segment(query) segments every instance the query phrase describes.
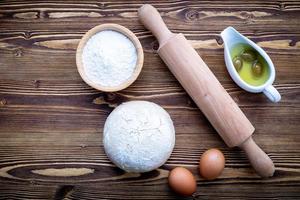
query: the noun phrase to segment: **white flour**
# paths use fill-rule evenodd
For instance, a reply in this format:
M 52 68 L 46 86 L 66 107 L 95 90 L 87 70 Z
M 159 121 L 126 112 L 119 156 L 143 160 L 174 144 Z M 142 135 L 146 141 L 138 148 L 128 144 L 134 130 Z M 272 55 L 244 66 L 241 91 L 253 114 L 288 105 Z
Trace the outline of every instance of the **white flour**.
M 136 65 L 137 59 L 137 52 L 135 47 L 133 43 L 124 35 L 116 31 L 109 30 L 105 30 L 98 33 L 92 36 L 87 42 L 83 49 L 82 58 L 84 70 L 88 79 L 93 82 L 99 84 L 103 86 L 107 86 L 111 87 L 120 85 L 130 78 L 134 71 Z

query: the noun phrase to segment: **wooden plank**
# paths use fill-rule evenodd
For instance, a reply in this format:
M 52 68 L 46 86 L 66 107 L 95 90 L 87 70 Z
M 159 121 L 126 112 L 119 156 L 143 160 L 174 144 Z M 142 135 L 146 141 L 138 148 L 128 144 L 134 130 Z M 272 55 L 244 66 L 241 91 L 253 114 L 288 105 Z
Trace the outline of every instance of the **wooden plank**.
M 1 191 L 3 196 L 18 199 L 24 198 L 25 199 L 31 199 L 35 198 L 42 199 L 110 199 L 145 199 L 149 200 L 164 199 L 178 199 L 178 197 L 166 188 L 138 184 L 134 186 L 122 185 L 109 185 L 111 189 L 109 190 L 100 183 L 97 191 L 94 187 L 73 186 L 67 185 L 58 187 L 50 186 L 20 185 L 15 187 L 15 189 L 6 189 L 7 185 L 1 185 Z M 259 188 L 252 185 L 243 185 L 241 186 L 237 184 L 233 187 L 227 187 L 229 186 L 211 184 L 202 187 L 203 194 L 195 195 L 195 199 L 211 199 L 211 197 L 215 197 L 219 199 L 257 199 L 257 193 L 261 193 L 259 199 L 282 199 L 286 200 L 293 199 L 297 199 L 299 193 L 292 187 L 287 187 L 285 193 L 279 194 L 273 193 L 272 191 L 282 190 L 281 186 L 272 185 L 269 191 L 265 191 L 265 184 L 259 184 Z M 45 195 L 46 191 L 51 191 L 55 195 L 49 196 Z M 215 190 L 221 191 L 223 195 L 221 197 L 220 193 L 216 193 Z M 137 191 L 133 196 L 132 193 L 133 189 Z M 118 189 L 121 187 L 125 189 L 122 190 Z M 152 193 L 154 188 L 156 192 Z M 181 199 L 189 199 L 187 198 L 179 198 Z M 2 190 L 4 186 L 5 190 Z M 241 195 L 234 195 L 239 194 Z
M 2 44 L 8 42 L 3 42 L 0 47 L 0 61 L 3 69 L 0 73 L 5 79 L 30 80 L 75 80 L 80 81 L 81 79 L 77 71 L 74 55 L 75 53 L 75 49 L 71 50 L 51 49 L 44 47 L 37 47 L 34 45 L 30 45 L 30 47 L 22 46 L 17 46 L 13 43 L 9 44 Z M 299 63 L 299 53 L 298 48 L 280 47 L 285 45 L 285 43 L 278 43 L 278 47 L 271 47 L 266 49 L 275 64 L 277 73 L 277 78 L 287 83 L 296 82 L 300 79 L 300 72 L 294 70 L 295 64 Z M 149 58 L 145 60 L 143 70 L 139 80 L 144 80 L 154 82 L 153 77 L 154 73 L 158 81 L 163 81 L 165 82 L 170 80 L 175 81 L 175 80 L 169 71 L 156 54 L 146 52 L 145 57 Z M 198 51 L 216 75 L 221 81 L 232 82 L 225 68 L 221 47 L 217 46 L 217 48 L 204 48 L 198 49 Z M 198 42 L 194 42 L 194 46 L 198 46 Z M 202 41 L 200 37 L 199 42 L 201 46 Z M 54 57 L 56 61 L 53 62 Z M 54 42 L 60 42 L 60 40 Z
M 264 1 L 250 2 L 236 2 L 230 1 L 225 3 L 218 1 L 211 2 L 209 1 L 198 3 L 194 1 L 178 1 L 174 2 L 166 1 L 152 2 L 152 4 L 163 12 L 163 16 L 165 17 L 170 28 L 175 27 L 182 29 L 190 28 L 195 29 L 195 25 L 201 26 L 201 29 L 210 30 L 221 26 L 225 27 L 229 25 L 243 26 L 247 25 L 247 29 L 252 26 L 270 29 L 275 26 L 279 23 L 288 18 L 285 23 L 281 23 L 281 28 L 293 28 L 297 29 L 299 13 L 299 2 L 295 1 L 284 1 L 280 2 L 274 1 L 262 2 Z M 141 5 L 143 1 L 132 1 L 126 2 L 126 6 L 122 6 L 122 2 L 105 2 L 89 1 L 85 3 L 81 2 L 67 1 L 56 3 L 58 2 L 27 1 L 18 5 L 6 3 L 2 4 L 1 15 L 6 28 L 16 28 L 6 21 L 12 21 L 17 24 L 19 28 L 31 29 L 35 26 L 48 30 L 60 24 L 64 24 L 64 26 L 70 30 L 86 28 L 90 28 L 99 23 L 99 17 L 103 22 L 130 23 L 130 27 L 138 25 L 136 11 Z M 23 22 L 32 22 L 30 28 Z M 82 20 L 73 21 L 73 18 L 78 18 Z M 185 24 L 178 23 L 178 20 L 185 22 Z M 47 20 L 47 24 L 41 23 Z M 77 26 L 73 26 L 75 22 Z

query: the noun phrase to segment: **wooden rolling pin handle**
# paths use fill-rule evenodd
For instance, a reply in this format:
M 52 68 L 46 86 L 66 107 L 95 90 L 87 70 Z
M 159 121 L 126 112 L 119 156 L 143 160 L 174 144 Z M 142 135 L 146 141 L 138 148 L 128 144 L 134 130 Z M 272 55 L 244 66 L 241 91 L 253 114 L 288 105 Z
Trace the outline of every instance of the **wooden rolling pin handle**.
M 240 145 L 238 146 L 242 149 L 243 149 L 247 156 L 250 162 L 257 173 L 262 177 L 269 177 L 273 176 L 275 169 L 274 165 L 272 161 L 269 157 L 254 141 L 251 136 L 249 138 Z
M 149 30 L 150 30 L 157 39 L 159 42 L 160 46 L 163 46 L 168 40 L 170 38 L 174 35 L 167 27 L 158 11 L 152 6 L 148 4 L 146 4 L 139 8 L 138 13 L 139 18 L 143 25 Z

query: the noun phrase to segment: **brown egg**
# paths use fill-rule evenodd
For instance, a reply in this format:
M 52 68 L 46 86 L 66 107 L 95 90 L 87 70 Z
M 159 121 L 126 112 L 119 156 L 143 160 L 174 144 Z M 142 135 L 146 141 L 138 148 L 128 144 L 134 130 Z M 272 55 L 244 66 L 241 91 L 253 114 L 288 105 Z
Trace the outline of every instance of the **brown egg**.
M 212 180 L 218 177 L 222 172 L 225 166 L 225 159 L 223 154 L 220 150 L 216 149 L 210 149 L 206 151 L 205 151 L 201 157 L 199 165 L 199 170 L 200 174 L 204 179 L 208 180 Z
M 197 185 L 196 182 L 194 175 L 187 169 L 182 167 L 177 167 L 172 170 L 171 171 L 168 178 L 169 184 L 170 187 L 177 193 L 183 196 L 189 196 L 193 194 L 196 190 Z

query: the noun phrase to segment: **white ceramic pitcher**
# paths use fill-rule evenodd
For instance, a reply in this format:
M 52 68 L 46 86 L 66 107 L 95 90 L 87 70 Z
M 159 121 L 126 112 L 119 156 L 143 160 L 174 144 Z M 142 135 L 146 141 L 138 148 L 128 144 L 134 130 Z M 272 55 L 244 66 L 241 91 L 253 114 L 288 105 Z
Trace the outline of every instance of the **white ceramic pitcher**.
M 257 93 L 263 92 L 272 102 L 276 102 L 280 101 L 281 97 L 280 93 L 271 85 L 274 81 L 275 77 L 275 69 L 273 64 L 270 58 L 264 50 L 252 41 L 246 37 L 241 34 L 232 27 L 227 27 L 226 29 L 222 31 L 221 36 L 223 40 L 224 44 L 224 56 L 227 69 L 230 75 L 235 82 L 235 83 L 248 92 Z M 247 83 L 243 80 L 241 78 L 233 65 L 230 53 L 232 49 L 237 43 L 244 43 L 249 45 L 257 51 L 266 61 L 268 65 L 270 73 L 269 76 L 268 80 L 262 85 L 258 86 L 253 86 Z

